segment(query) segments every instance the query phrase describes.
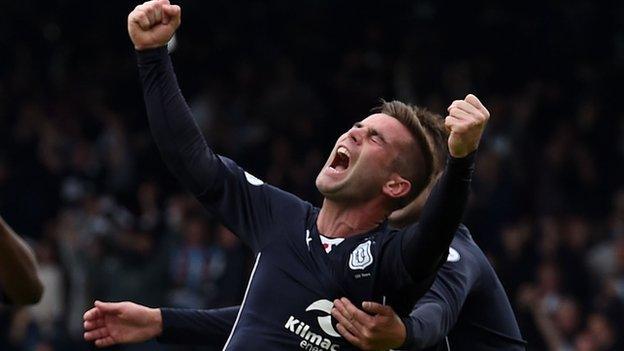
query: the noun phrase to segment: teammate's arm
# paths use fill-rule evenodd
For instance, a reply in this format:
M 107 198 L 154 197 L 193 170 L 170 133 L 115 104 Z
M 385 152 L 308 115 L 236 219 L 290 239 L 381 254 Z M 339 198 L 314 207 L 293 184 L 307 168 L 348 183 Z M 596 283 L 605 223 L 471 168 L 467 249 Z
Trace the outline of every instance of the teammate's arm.
M 38 276 L 35 257 L 31 249 L 0 217 L 0 301 L 3 293 L 8 303 L 23 305 L 37 303 L 40 299 L 43 292 L 43 286 Z
M 462 308 L 468 296 L 479 284 L 479 277 L 481 277 L 481 267 L 477 258 L 467 249 L 461 251 L 459 261 L 447 261 L 440 269 L 432 286 L 418 302 L 409 316 L 402 319 L 405 325 L 407 333 L 406 339 L 401 349 L 418 350 L 435 345 L 443 341 L 457 321 Z
M 430 277 L 432 282 L 434 274 L 446 258 L 449 246 L 455 232 L 462 218 L 467 202 L 476 153 L 481 136 L 489 117 L 489 112 L 474 95 L 470 94 L 463 100 L 456 100 L 448 108 L 449 114 L 446 118 L 445 125 L 450 131 L 448 142 L 450 154 L 444 172 L 433 189 L 423 209 L 419 222 L 406 228 L 401 236 L 401 251 L 404 266 L 414 281 L 422 281 Z
M 162 333 L 162 316 L 160 310 L 156 308 L 151 308 L 130 302 L 107 302 L 95 301 L 94 307 L 83 314 L 83 326 L 85 331 L 83 336 L 86 341 L 93 341 L 96 347 L 107 347 L 118 344 L 124 344 L 144 342 L 158 336 Z
M 174 344 L 223 346 L 232 330 L 238 314 L 240 306 L 205 310 L 195 309 L 177 309 L 165 308 L 161 309 L 163 324 L 162 334 L 158 337 L 158 341 L 162 343 Z
M 400 318 L 391 307 L 374 302 L 364 302 L 361 309 L 352 304 L 348 299 L 344 298 L 334 301 L 334 308 L 331 315 L 338 321 L 337 330 L 343 337 L 356 346 L 364 350 L 394 349 L 419 350 L 433 346 L 443 341 L 455 324 L 466 298 L 477 282 L 480 274 L 478 261 L 468 252 L 462 251 L 460 260 L 456 262 L 447 262 L 441 267 L 431 288 L 418 302 L 409 316 Z
M 84 314 L 84 337 L 86 341 L 93 341 L 97 347 L 107 347 L 119 344 L 126 344 L 143 342 L 155 338 L 160 342 L 193 345 L 224 345 L 235 322 L 240 306 L 208 310 L 157 308 L 151 308 L 130 302 L 104 302 L 96 301 L 94 307 Z

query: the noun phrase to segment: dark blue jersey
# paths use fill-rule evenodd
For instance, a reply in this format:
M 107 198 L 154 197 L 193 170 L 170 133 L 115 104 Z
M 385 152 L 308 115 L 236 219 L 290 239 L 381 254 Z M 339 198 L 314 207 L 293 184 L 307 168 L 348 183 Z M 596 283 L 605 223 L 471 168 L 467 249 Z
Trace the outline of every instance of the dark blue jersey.
M 245 172 L 229 159 L 219 157 L 220 179 L 226 180 L 216 189 L 198 196 L 199 200 L 256 253 L 256 260 L 241 309 L 225 349 L 240 350 L 255 348 L 271 350 L 300 348 L 308 350 L 343 350 L 354 349 L 335 330 L 330 313 L 334 299 L 347 295 L 356 305 L 366 300 L 389 303 L 402 315 L 408 314 L 417 298 L 427 290 L 433 280 L 432 275 L 416 281 L 408 271 L 402 258 L 402 236 L 410 234 L 414 227 L 401 231 L 391 229 L 384 224 L 368 232 L 346 238 L 329 253 L 324 251 L 316 224 L 318 209 L 294 196 L 262 182 Z
M 526 346 L 523 340 L 509 302 L 501 284 L 484 254 L 472 239 L 468 229 L 462 225 L 457 231 L 450 248 L 447 261 L 438 272 L 433 286 L 418 302 L 409 317 L 403 318 L 407 331 L 406 341 L 403 350 L 525 350 Z M 203 310 L 162 309 L 163 331 L 160 341 L 170 343 L 223 345 L 234 323 L 239 307 L 230 307 L 221 309 Z
M 208 147 L 193 120 L 188 107 L 179 90 L 166 48 L 139 52 L 139 65 L 151 130 L 164 160 L 170 169 L 207 209 L 254 251 L 256 259 L 242 305 L 225 346 L 225 350 L 344 350 L 355 349 L 336 332 L 330 313 L 334 299 L 347 295 L 356 304 L 365 300 L 389 303 L 401 314 L 407 315 L 418 297 L 422 296 L 434 280 L 436 270 L 445 260 L 449 244 L 460 220 L 466 202 L 475 154 L 461 159 L 450 158 L 445 171 L 425 207 L 420 222 L 403 230 L 391 229 L 384 223 L 368 232 L 348 237 L 328 254 L 324 251 L 316 224 L 319 209 L 293 195 L 266 184 L 248 173 L 231 160 L 213 153 Z
M 526 350 L 526 344 L 523 339 L 509 301 L 502 285 L 485 255 L 473 240 L 467 228 L 461 225 L 452 242 L 446 264 L 441 267 L 431 288 L 418 302 L 409 317 L 403 318 L 408 334 L 405 349 L 414 350 Z

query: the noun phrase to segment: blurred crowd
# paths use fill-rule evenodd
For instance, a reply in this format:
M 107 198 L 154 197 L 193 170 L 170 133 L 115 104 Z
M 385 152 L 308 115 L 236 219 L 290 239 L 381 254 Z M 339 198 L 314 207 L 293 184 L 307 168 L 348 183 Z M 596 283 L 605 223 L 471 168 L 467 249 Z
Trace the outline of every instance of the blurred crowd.
M 220 1 L 182 1 L 183 23 L 172 54 L 182 89 L 210 145 L 262 179 L 319 205 L 314 179 L 337 136 L 384 98 L 414 102 L 443 115 L 449 102 L 473 91 L 484 101 L 492 116 L 479 156 L 466 224 L 495 267 L 511 299 L 530 350 L 624 350 L 624 154 L 624 113 L 618 104 L 624 100 L 621 84 L 624 73 L 624 5 L 585 1 L 541 2 L 538 7 L 481 2 L 459 5 L 448 1 L 384 2 L 278 1 Z M 43 300 L 34 307 L 19 309 L 0 307 L 0 350 L 87 350 L 93 348 L 82 341 L 82 315 L 96 299 L 111 301 L 129 300 L 148 305 L 205 308 L 240 304 L 251 262 L 250 252 L 180 187 L 161 161 L 149 133 L 132 49 L 125 33 L 125 18 L 136 3 L 54 0 L 42 3 L 29 0 L 3 4 L 11 20 L 0 21 L 0 214 L 35 248 L 45 289 Z M 193 350 L 187 347 L 166 347 L 153 343 L 117 348 L 121 350 Z

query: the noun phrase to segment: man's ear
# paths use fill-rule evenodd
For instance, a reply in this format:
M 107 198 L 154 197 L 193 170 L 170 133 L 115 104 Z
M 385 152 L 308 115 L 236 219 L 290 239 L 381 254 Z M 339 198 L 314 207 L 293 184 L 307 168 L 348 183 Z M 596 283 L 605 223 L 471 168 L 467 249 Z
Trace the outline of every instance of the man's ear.
M 385 183 L 382 190 L 384 194 L 394 199 L 402 197 L 408 194 L 411 189 L 411 183 L 406 179 L 396 174 L 394 174 L 389 181 Z

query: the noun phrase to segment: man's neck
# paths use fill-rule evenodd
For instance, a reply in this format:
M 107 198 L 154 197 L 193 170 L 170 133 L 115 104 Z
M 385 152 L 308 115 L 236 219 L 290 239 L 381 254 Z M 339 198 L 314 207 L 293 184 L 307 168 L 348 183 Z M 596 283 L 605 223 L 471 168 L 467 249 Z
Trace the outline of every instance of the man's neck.
M 320 233 L 327 237 L 347 237 L 368 231 L 376 227 L 385 220 L 388 214 L 380 201 L 373 201 L 359 205 L 354 206 L 336 202 L 325 198 L 317 220 L 317 226 Z

